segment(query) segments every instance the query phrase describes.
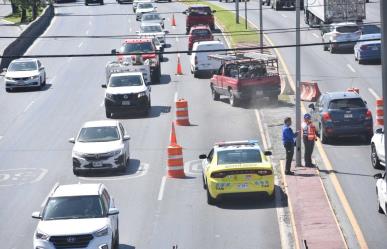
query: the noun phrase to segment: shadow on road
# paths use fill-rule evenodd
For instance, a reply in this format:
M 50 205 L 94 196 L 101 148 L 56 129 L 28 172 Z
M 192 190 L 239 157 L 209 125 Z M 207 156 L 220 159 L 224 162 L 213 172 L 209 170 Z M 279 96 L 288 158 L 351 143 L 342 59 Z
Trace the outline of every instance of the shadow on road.
M 124 244 L 120 244 L 119 247 L 119 249 L 134 249 L 137 247 L 133 246 Z
M 46 84 L 42 89 L 28 88 L 29 87 L 25 88 L 20 88 L 12 89 L 14 90 L 10 91 L 10 93 L 23 92 L 34 92 L 45 91 L 49 90 L 52 86 L 52 84 L 46 83 Z
M 171 106 L 152 106 L 151 109 L 147 115 L 139 113 L 115 114 L 110 118 L 113 119 L 137 119 L 154 118 L 158 117 L 163 114 L 170 113 L 171 109 Z
M 369 177 L 373 178 L 373 175 L 364 174 L 352 172 L 343 172 L 335 170 L 330 170 L 318 169 L 320 173 L 327 175 L 334 173 L 340 175 L 349 175 L 358 176 Z
M 363 137 L 346 137 L 342 138 L 339 138 L 331 139 L 327 145 L 336 146 L 359 146 L 370 145 L 370 141 L 366 139 Z
M 139 169 L 141 164 L 140 160 L 136 159 L 130 159 L 125 172 L 120 172 L 117 170 L 111 170 L 101 171 L 91 172 L 83 175 L 83 176 L 92 177 L 110 177 L 125 176 L 132 175 L 136 174 Z

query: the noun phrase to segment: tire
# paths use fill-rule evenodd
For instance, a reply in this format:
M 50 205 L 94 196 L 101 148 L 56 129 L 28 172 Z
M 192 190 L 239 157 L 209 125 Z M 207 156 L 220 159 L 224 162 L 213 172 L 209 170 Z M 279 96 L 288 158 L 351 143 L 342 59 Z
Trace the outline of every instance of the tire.
M 43 90 L 44 86 L 44 80 L 43 82 L 40 78 L 39 86 L 39 90 Z
M 161 65 L 159 64 L 158 68 L 154 71 L 153 72 L 151 76 L 151 80 L 153 84 L 153 82 L 157 83 L 160 83 L 161 73 Z
M 44 77 L 43 86 L 46 86 L 46 80 L 47 82 L 46 74 Z
M 194 78 L 198 78 L 199 74 L 198 71 L 193 71 L 193 74 Z
M 11 92 L 12 91 L 11 88 L 5 88 L 6 92 Z
M 216 203 L 216 199 L 211 196 L 209 192 L 208 187 L 206 192 L 207 194 L 207 204 L 211 205 L 215 205 Z
M 114 249 L 119 249 L 119 231 L 117 227 L 117 229 L 116 236 L 114 240 L 114 243 L 112 247 Z
M 203 189 L 207 190 L 207 186 L 205 182 L 204 174 L 202 174 L 203 188 Z
M 85 5 L 88 6 L 88 3 L 85 2 Z
M 323 127 L 321 125 L 320 133 L 320 137 L 322 145 L 323 144 L 327 144 L 328 142 L 328 138 L 325 136 Z
M 213 87 L 211 87 L 212 97 L 213 100 L 215 101 L 219 101 L 220 97 L 219 93 L 217 93 Z
M 380 169 L 381 167 L 380 161 L 377 155 L 375 146 L 373 143 L 371 146 L 371 163 L 374 169 Z
M 329 45 L 329 50 L 331 54 L 334 54 L 336 52 L 336 48 L 335 50 L 332 45 L 333 44 Z
M 79 170 L 78 170 L 73 167 L 73 173 L 75 176 L 79 176 L 80 174 Z
M 108 109 L 105 110 L 106 116 L 106 118 L 111 118 L 112 114 L 112 112 Z
M 101 0 L 100 5 L 104 5 L 104 2 L 102 1 Z
M 238 106 L 237 103 L 237 98 L 236 100 L 234 93 L 233 95 L 233 91 L 231 88 L 229 91 L 229 102 L 232 107 L 236 107 Z
M 377 207 L 378 211 L 380 214 L 384 214 L 384 212 L 380 204 L 380 201 L 378 195 L 378 191 L 376 191 L 377 199 Z
M 323 45 L 323 51 L 328 51 L 328 47 L 325 45 Z
M 282 8 L 283 7 L 279 4 L 281 3 L 276 2 L 275 10 L 281 10 Z

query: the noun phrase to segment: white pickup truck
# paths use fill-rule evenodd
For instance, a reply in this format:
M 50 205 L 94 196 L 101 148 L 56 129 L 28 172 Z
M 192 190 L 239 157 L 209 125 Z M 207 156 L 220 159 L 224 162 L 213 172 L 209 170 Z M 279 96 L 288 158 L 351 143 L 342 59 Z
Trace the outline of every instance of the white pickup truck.
M 371 158 L 372 166 L 376 169 L 381 168 L 381 166 L 385 166 L 385 161 L 384 142 L 384 132 L 382 128 L 376 130 L 374 136 L 372 137 L 371 144 Z

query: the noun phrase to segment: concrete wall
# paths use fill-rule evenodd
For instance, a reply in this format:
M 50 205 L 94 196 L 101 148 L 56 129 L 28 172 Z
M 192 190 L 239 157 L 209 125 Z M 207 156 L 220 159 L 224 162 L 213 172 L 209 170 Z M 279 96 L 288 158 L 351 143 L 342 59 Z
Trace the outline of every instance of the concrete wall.
M 54 10 L 54 6 L 50 5 L 45 8 L 42 15 L 28 25 L 26 29 L 22 32 L 18 38 L 10 44 L 5 49 L 2 56 L 11 56 L 16 58 L 1 58 L 0 68 L 7 68 L 11 61 L 23 55 L 36 39 L 38 37 L 43 34 L 43 33 L 50 24 L 52 19 L 55 14 Z

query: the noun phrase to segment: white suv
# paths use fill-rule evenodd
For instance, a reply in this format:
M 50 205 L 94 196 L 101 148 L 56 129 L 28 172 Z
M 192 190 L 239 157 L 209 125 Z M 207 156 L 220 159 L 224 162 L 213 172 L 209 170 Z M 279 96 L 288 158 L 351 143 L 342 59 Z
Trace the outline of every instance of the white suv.
M 104 170 L 120 170 L 121 172 L 125 172 L 130 159 L 129 144 L 130 136 L 127 135 L 123 126 L 119 121 L 113 120 L 103 120 L 99 121 L 90 121 L 85 123 L 80 130 L 76 138 L 70 138 L 69 142 L 74 144 L 72 154 L 73 168 L 73 172 L 76 176 L 82 172 Z
M 372 166 L 376 169 L 381 168 L 381 166 L 385 166 L 385 162 L 384 143 L 384 134 L 383 129 L 380 128 L 375 131 L 375 133 L 372 138 L 371 143 L 371 160 Z
M 71 185 L 56 185 L 49 194 L 45 201 L 41 212 L 33 212 L 32 217 L 40 220 L 33 237 L 33 249 L 39 249 L 78 248 L 95 249 L 116 249 L 119 245 L 119 238 L 118 215 L 119 211 L 115 206 L 114 201 L 103 184 L 75 184 Z
M 324 33 L 322 38 L 324 45 L 324 51 L 329 51 L 333 53 L 340 49 L 353 49 L 354 46 L 359 39 L 361 35 L 361 30 L 359 26 L 355 23 L 351 22 L 344 22 L 342 23 L 334 23 L 329 26 L 328 32 Z

